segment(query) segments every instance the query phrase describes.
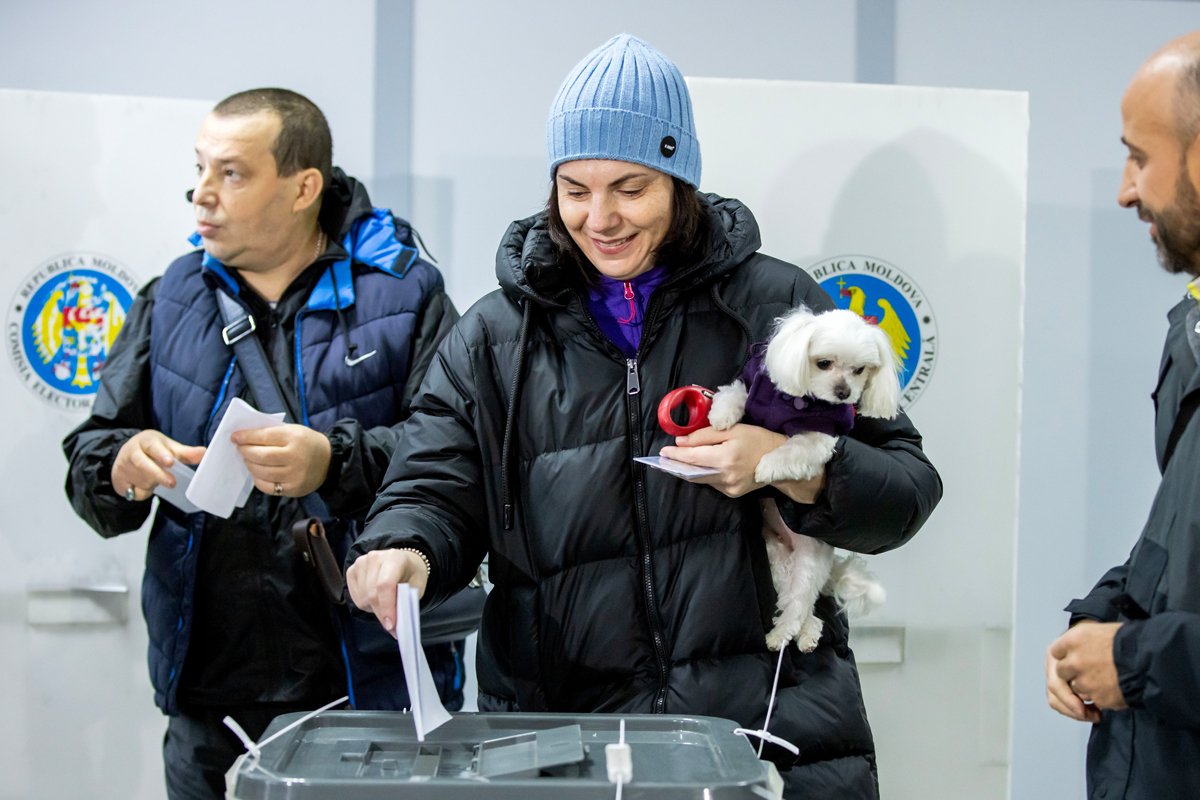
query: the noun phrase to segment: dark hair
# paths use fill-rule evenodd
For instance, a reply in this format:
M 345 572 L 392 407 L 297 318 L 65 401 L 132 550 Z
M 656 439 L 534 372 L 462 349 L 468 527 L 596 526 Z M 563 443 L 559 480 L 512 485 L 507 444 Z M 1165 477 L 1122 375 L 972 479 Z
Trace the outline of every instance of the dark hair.
M 1177 131 L 1185 150 L 1200 133 L 1200 52 L 1193 51 L 1179 74 L 1174 101 L 1177 121 L 1176 122 Z
M 671 221 L 663 240 L 655 254 L 656 264 L 666 264 L 671 271 L 701 262 L 709 255 L 710 247 L 709 227 L 707 214 L 695 188 L 677 177 L 670 176 L 673 184 L 672 189 Z M 574 242 L 561 217 L 558 202 L 558 188 L 556 179 L 552 183 L 547 205 L 547 227 L 559 260 L 576 267 L 587 282 L 594 283 L 600 274 Z
M 317 106 L 304 96 L 291 90 L 276 88 L 257 88 L 236 93 L 219 102 L 211 113 L 221 116 L 247 116 L 266 111 L 273 112 L 280 118 L 281 128 L 272 148 L 272 152 L 279 175 L 286 177 L 305 169 L 314 168 L 319 170 L 323 179 L 323 188 L 330 185 L 332 166 L 332 138 L 326 118 Z

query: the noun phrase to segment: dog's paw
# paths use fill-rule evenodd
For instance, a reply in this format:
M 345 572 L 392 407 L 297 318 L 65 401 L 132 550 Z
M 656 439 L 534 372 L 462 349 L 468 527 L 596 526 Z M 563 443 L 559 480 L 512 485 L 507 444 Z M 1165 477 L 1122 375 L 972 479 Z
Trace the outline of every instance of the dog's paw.
M 755 479 L 760 483 L 771 483 L 782 480 L 808 479 L 816 476 L 820 471 L 824 462 L 812 463 L 796 460 L 794 452 L 785 445 L 764 454 L 755 469 Z
M 763 456 L 756 467 L 755 478 L 761 483 L 769 483 L 780 480 L 810 479 L 819 475 L 832 456 L 837 441 L 835 437 L 816 432 L 807 432 L 794 435 L 778 447 Z
M 713 397 L 708 416 L 709 422 L 714 429 L 723 431 L 728 429 L 741 420 L 744 412 L 747 395 L 746 386 L 739 380 L 735 380 L 733 383 L 719 387 Z
M 823 623 L 821 619 L 812 613 L 804 622 L 801 626 L 799 633 L 795 639 L 796 645 L 801 652 L 808 653 L 816 649 L 820 639 L 823 628 Z
M 766 641 L 768 648 L 774 651 L 778 651 L 794 640 L 800 629 L 800 621 L 792 610 L 784 606 L 779 609 L 772 628 L 766 635 Z

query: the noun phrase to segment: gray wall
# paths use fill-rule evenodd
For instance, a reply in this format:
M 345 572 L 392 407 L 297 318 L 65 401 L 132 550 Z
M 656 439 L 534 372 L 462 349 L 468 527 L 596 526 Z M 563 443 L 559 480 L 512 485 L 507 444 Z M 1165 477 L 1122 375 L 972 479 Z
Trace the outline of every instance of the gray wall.
M 315 0 L 211 0 L 202 4 L 125 0 L 115 3 L 62 0 L 5 0 L 0 5 L 0 88 L 218 100 L 238 90 L 259 86 L 285 86 L 307 95 L 324 110 L 335 133 L 335 160 L 353 174 L 371 175 L 375 158 L 376 0 L 342 0 L 335 6 Z M 183 157 L 190 157 L 192 142 L 181 143 Z M 394 80 L 395 76 L 382 74 L 380 80 Z
M 542 146 L 543 120 L 559 79 L 584 52 L 622 29 L 641 35 L 671 55 L 688 75 L 842 81 L 861 80 L 1030 91 L 1031 109 L 1025 380 L 1016 614 L 1012 797 L 1081 797 L 1084 729 L 1048 712 L 1042 694 L 1042 652 L 1065 623 L 1060 607 L 1125 555 L 1136 536 L 1155 485 L 1149 400 L 1167 309 L 1182 290 L 1182 281 L 1159 274 L 1144 226 L 1113 202 L 1121 165 L 1119 99 L 1130 74 L 1155 46 L 1200 24 L 1200 4 L 1160 0 L 961 0 L 780 0 L 752 3 L 613 0 L 603 6 L 547 0 L 395 0 L 344 0 L 336 6 L 315 2 L 214 2 L 187 6 L 138 0 L 119 4 L 6 0 L 0 7 L 0 87 L 214 99 L 249 85 L 282 84 L 305 92 L 325 109 L 334 128 L 338 162 L 364 177 L 377 176 L 376 196 L 414 219 L 444 266 L 452 294 L 462 308 L 492 287 L 494 246 L 510 220 L 538 209 L 547 189 Z
M 1124 89 L 1135 68 L 1165 40 L 1200 26 L 1200 7 L 1191 2 L 1122 2 L 1014 0 L 1003 5 L 904 0 L 897 3 L 897 83 L 1028 90 L 1031 116 L 1020 524 L 1018 544 L 1011 797 L 1082 797 L 1082 750 L 1088 729 L 1047 711 L 1043 683 L 1045 646 L 1064 628 L 1063 604 L 1087 591 L 1106 569 L 1124 560 L 1143 523 L 1157 480 L 1152 441 L 1152 407 L 1148 398 L 1156 377 L 1167 309 L 1180 297 L 1184 282 L 1159 270 L 1145 225 L 1114 202 L 1124 157 L 1119 106 Z

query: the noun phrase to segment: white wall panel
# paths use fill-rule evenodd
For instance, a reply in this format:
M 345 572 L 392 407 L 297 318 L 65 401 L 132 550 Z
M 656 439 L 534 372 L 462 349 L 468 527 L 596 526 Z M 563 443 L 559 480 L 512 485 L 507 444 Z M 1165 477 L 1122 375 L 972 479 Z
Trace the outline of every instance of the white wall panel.
M 0 240 L 6 244 L 0 292 L 6 307 L 6 355 L 0 368 L 0 415 L 11 427 L 0 475 L 6 522 L 0 533 L 0 661 L 0 701 L 8 721 L 0 735 L 0 798 L 139 800 L 163 796 L 160 750 L 164 720 L 155 707 L 146 664 L 146 635 L 139 604 L 146 529 L 105 542 L 74 514 L 62 491 L 66 469 L 61 438 L 84 419 L 95 392 L 95 367 L 106 355 L 108 343 L 96 337 L 125 304 L 101 302 L 101 287 L 135 290 L 189 247 L 185 238 L 192 228 L 192 211 L 182 194 L 194 175 L 189 147 L 211 103 L 207 102 L 0 90 L 0 151 L 12 156 L 6 163 L 6 190 L 0 197 Z M 59 342 L 28 335 L 43 311 L 65 329 Z M 70 283 L 91 287 L 79 296 L 70 291 Z
M 852 302 L 838 290 L 856 284 L 865 294 L 864 310 L 889 329 L 889 317 L 903 319 L 909 344 L 905 384 L 906 405 L 945 484 L 945 498 L 917 537 L 902 548 L 868 559 L 890 595 L 884 608 L 862 621 L 877 637 L 890 631 L 903 636 L 903 659 L 874 663 L 865 648 L 860 663 L 867 709 L 875 733 L 882 795 L 889 798 L 1002 798 L 1007 796 L 1008 735 L 1017 499 L 1022 284 L 1026 190 L 1027 99 L 1023 93 L 785 82 L 690 79 L 698 128 L 706 140 L 705 165 L 709 189 L 746 201 L 762 228 L 763 251 L 806 268 L 844 308 Z M 872 305 L 889 290 L 898 290 L 886 307 Z M 937 725 L 920 724 L 929 715 Z

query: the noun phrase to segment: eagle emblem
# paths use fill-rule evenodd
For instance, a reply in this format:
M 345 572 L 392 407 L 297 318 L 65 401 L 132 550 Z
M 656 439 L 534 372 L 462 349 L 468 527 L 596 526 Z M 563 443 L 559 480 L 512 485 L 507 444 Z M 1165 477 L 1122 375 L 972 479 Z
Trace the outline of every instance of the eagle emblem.
M 107 359 L 110 349 L 124 323 L 130 301 L 128 291 L 109 276 L 88 270 L 72 272 L 43 286 L 31 300 L 27 313 L 27 335 L 32 345 L 30 360 L 42 377 L 61 390 L 76 393 L 93 393 Z
M 914 279 L 893 264 L 876 257 L 860 255 L 844 255 L 827 259 L 810 267 L 810 272 L 839 308 L 847 309 L 879 327 L 888 336 L 898 369 L 901 387 L 901 406 L 906 409 L 911 407 L 929 385 L 933 376 L 938 347 L 937 325 L 929 299 L 921 290 Z

